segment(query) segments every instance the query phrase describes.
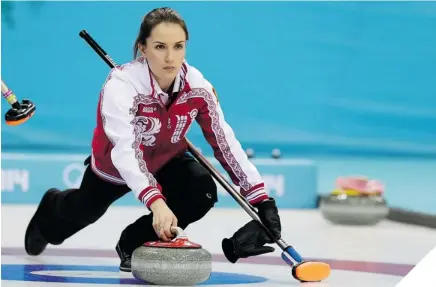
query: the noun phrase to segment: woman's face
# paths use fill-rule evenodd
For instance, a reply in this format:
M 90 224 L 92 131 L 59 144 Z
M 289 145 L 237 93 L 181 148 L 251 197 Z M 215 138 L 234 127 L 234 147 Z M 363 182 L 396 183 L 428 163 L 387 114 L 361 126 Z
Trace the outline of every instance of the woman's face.
M 178 73 L 185 58 L 186 50 L 186 34 L 182 27 L 178 24 L 163 22 L 153 28 L 150 35 L 146 40 L 146 47 L 141 47 L 141 51 L 148 61 L 151 70 L 159 84 L 170 85 L 174 80 Z

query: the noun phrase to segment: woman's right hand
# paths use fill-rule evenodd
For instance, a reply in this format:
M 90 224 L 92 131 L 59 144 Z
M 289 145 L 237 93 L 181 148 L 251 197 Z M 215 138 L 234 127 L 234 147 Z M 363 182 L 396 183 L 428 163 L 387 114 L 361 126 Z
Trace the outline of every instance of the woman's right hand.
M 172 211 L 169 208 L 163 199 L 158 199 L 151 204 L 150 208 L 153 214 L 153 227 L 155 231 L 159 238 L 165 241 L 170 241 L 175 235 L 171 232 L 171 227 L 177 227 L 178 222 L 176 217 Z

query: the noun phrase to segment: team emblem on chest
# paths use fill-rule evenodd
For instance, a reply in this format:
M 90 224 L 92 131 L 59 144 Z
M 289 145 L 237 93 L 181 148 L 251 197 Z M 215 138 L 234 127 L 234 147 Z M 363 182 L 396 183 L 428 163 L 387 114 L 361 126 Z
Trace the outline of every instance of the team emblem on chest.
M 158 110 L 157 109 L 156 107 L 143 107 L 142 112 L 145 113 L 152 113 Z

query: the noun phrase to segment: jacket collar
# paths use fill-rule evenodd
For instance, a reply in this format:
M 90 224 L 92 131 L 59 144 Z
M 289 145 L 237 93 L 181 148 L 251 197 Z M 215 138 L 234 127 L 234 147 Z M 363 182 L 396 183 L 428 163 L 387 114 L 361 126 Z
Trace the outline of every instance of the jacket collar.
M 184 61 L 179 72 L 176 77 L 175 80 L 173 87 L 172 93 L 174 93 L 189 89 L 189 86 L 187 82 L 187 74 L 188 66 L 186 61 Z M 141 57 L 140 61 L 146 65 L 149 72 L 150 84 L 152 91 L 151 95 L 155 98 L 159 98 L 159 95 L 163 94 L 168 95 L 161 88 L 158 83 L 150 69 L 148 62 L 145 58 Z

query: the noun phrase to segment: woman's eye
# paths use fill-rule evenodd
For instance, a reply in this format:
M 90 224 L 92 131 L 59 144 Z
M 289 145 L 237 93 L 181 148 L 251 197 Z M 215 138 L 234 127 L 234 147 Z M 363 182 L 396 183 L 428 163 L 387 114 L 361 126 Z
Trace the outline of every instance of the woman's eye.
M 159 44 L 161 45 L 157 45 L 156 48 L 157 49 L 164 49 L 165 47 L 166 46 Z
M 178 50 L 183 48 L 183 45 L 181 44 L 178 44 L 174 47 Z

